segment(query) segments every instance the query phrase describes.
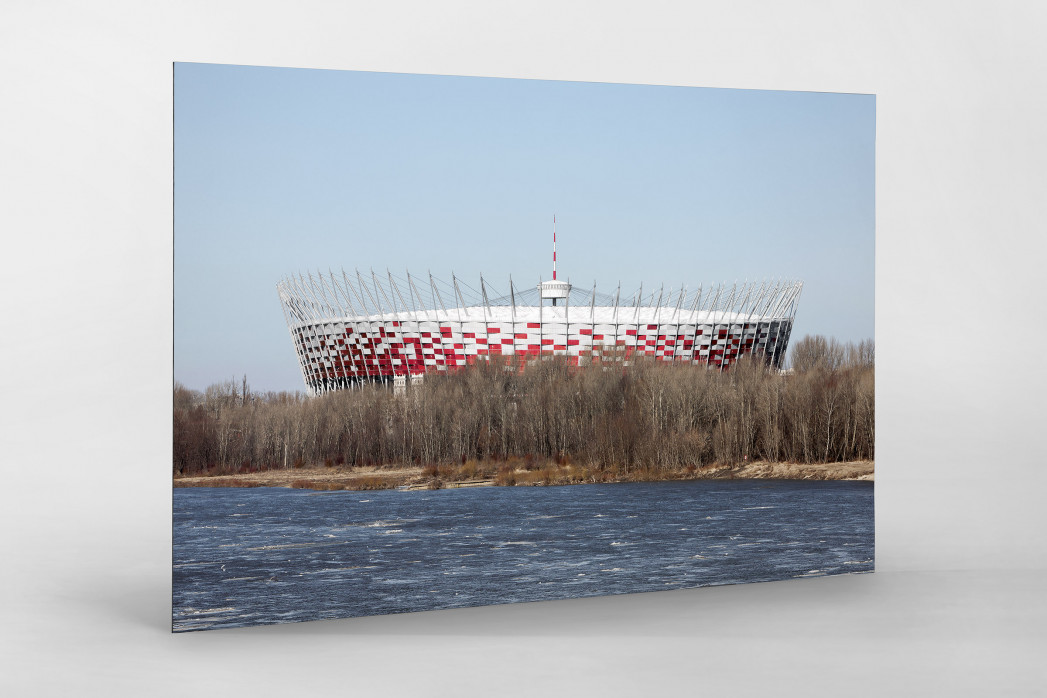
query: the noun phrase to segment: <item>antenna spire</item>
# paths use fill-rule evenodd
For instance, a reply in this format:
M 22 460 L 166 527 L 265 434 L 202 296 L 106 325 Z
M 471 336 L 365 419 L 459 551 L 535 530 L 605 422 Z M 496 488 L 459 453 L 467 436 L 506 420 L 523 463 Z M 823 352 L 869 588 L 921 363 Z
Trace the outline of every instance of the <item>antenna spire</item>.
M 555 281 L 557 277 L 556 274 L 556 219 L 554 213 L 553 220 L 553 275 L 552 277 Z

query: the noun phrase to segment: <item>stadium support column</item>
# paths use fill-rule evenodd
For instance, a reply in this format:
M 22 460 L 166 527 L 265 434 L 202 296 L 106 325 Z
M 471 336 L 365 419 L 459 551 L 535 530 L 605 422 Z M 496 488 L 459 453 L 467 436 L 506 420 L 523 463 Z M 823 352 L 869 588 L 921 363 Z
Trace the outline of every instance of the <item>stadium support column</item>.
M 680 329 L 681 325 L 680 318 L 680 308 L 684 299 L 685 285 L 682 281 L 679 293 L 677 303 L 674 310 L 673 316 L 676 320 L 674 336 L 673 337 L 671 362 L 675 363 L 676 348 L 680 341 Z
M 377 364 L 379 361 L 378 352 L 375 346 L 376 342 L 375 322 L 369 319 L 366 321 L 367 333 L 367 338 L 370 345 L 371 359 Z M 374 311 L 373 315 L 379 317 L 382 315 L 382 310 L 378 302 L 375 297 L 367 287 L 358 269 L 357 268 L 356 272 L 359 289 L 363 291 L 371 301 Z M 378 375 L 374 376 L 380 382 L 382 378 L 381 368 L 379 364 L 376 369 Z M 370 370 L 369 372 L 369 380 L 372 376 Z
M 292 286 L 297 298 L 301 299 L 301 303 L 303 313 L 301 330 L 303 343 L 308 335 L 310 343 L 315 340 L 314 320 L 313 316 L 315 312 L 311 304 L 306 301 L 307 295 L 304 289 L 304 283 L 299 272 L 299 278 L 295 279 L 293 275 L 289 277 L 289 281 Z M 302 364 L 303 376 L 308 389 L 315 395 L 316 391 L 315 378 L 309 371 L 310 355 L 303 347 Z
M 396 321 L 389 319 L 397 314 L 397 309 L 394 296 L 391 300 L 390 295 L 386 294 L 384 287 L 378 284 L 376 275 L 371 268 L 372 284 L 375 289 L 376 296 L 382 297 L 391 308 L 392 312 L 390 313 L 385 310 L 385 305 L 381 306 L 382 310 L 380 326 L 384 331 L 384 335 L 382 335 L 382 342 L 390 373 L 390 382 L 395 376 L 396 372 L 393 363 L 393 356 L 390 345 L 394 342 L 389 341 L 398 333 L 389 325 Z M 383 373 L 383 383 L 385 377 Z
M 295 324 L 301 326 L 302 320 L 296 307 L 297 303 L 290 293 L 285 280 L 284 284 L 278 284 L 277 289 L 289 334 L 292 338 L 292 342 L 299 365 L 303 377 L 303 381 L 308 385 L 308 380 L 305 370 L 305 359 L 301 342 L 296 334 L 291 318 L 295 318 Z
M 382 286 L 378 284 L 376 276 L 372 268 L 371 273 L 373 286 L 376 290 L 376 295 L 380 295 L 391 307 L 391 312 L 387 312 L 383 304 L 382 309 L 382 316 L 381 326 L 384 331 L 382 338 L 382 343 L 390 373 L 388 377 L 391 384 L 394 380 L 396 373 L 393 363 L 394 358 L 391 347 L 392 341 L 399 332 L 393 330 L 390 324 L 397 321 L 389 319 L 395 317 L 398 312 L 394 297 L 391 299 Z M 383 384 L 386 378 L 383 373 Z
M 783 317 L 787 317 L 787 322 L 783 322 L 784 330 L 784 335 L 780 341 L 787 350 L 788 343 L 790 339 L 795 316 L 796 306 L 795 301 L 799 294 L 801 285 L 795 282 L 788 292 L 787 301 L 784 308 Z
M 782 322 L 780 315 L 780 311 L 782 306 L 782 299 L 784 296 L 782 288 L 780 284 L 776 290 L 776 302 L 773 309 L 769 314 L 768 341 L 771 347 L 770 358 L 770 362 L 772 367 L 777 369 L 779 361 L 779 349 L 778 342 L 780 334 Z M 773 343 L 771 341 L 770 323 L 775 323 L 775 329 Z
M 570 335 L 569 322 L 569 307 L 570 295 L 569 290 L 564 299 L 565 301 L 565 308 L 564 327 L 565 333 L 564 335 L 566 343 L 566 337 Z M 553 343 L 554 348 L 553 353 L 555 356 L 555 340 L 554 338 Z M 567 345 L 565 343 L 565 351 Z
M 455 296 L 458 320 L 460 324 L 462 323 L 461 308 L 466 305 L 462 296 L 457 280 L 453 272 L 452 273 L 452 279 Z M 468 310 L 466 310 L 467 314 L 468 317 Z
M 776 305 L 782 286 L 782 281 L 779 279 L 773 283 L 772 290 L 768 291 L 768 296 L 761 312 L 766 328 L 766 337 L 764 341 L 764 352 L 767 357 L 768 364 L 773 368 L 773 359 L 774 345 L 771 338 L 772 332 L 771 325 L 773 321 L 773 309 Z
M 486 325 L 488 320 L 489 310 L 489 301 L 488 296 L 486 292 L 485 283 L 481 272 L 480 276 L 481 294 L 483 305 L 484 321 Z
M 409 382 L 411 374 L 410 365 L 410 360 L 407 356 L 407 347 L 404 320 L 397 316 L 396 320 L 399 333 L 399 342 L 400 348 L 398 354 L 404 374 Z M 395 297 L 399 299 L 401 304 L 404 308 L 403 314 L 404 318 L 408 317 L 409 308 L 399 288 L 391 274 L 391 271 L 387 269 L 387 275 L 391 290 Z M 394 375 L 397 373 L 394 368 Z M 414 346 L 412 343 L 412 351 Z
M 590 310 L 590 324 L 595 324 L 595 317 L 594 312 L 595 304 L 596 284 L 595 279 L 591 297 Z
M 344 318 L 346 314 L 344 309 L 338 301 L 337 295 L 332 286 L 330 299 L 327 294 L 328 287 L 322 273 L 318 268 L 317 285 L 324 300 L 331 310 L 331 333 L 325 333 L 328 354 L 335 374 L 329 380 L 337 386 L 344 387 L 345 375 L 345 367 L 338 349 L 338 338 L 334 334 L 341 324 L 333 318 Z M 338 376 L 339 371 L 343 376 Z M 341 332 L 344 334 L 344 327 Z
M 739 315 L 744 314 L 747 309 L 749 310 L 745 322 L 742 323 L 741 332 L 739 339 L 738 359 L 740 360 L 744 353 L 745 349 L 745 341 L 746 331 L 751 319 L 752 311 L 749 303 L 751 298 L 752 290 L 755 283 L 750 284 L 746 281 L 743 286 L 743 290 L 745 294 L 744 299 L 739 308 L 740 310 Z
M 408 271 L 405 269 L 407 279 L 409 288 L 409 294 L 412 294 L 412 303 L 415 313 L 415 320 L 419 322 L 419 308 L 424 305 L 419 293 Z
M 392 307 L 393 315 L 398 311 L 395 304 L 395 298 L 390 301 L 390 296 L 386 294 L 385 289 L 377 283 L 377 278 L 372 268 L 371 272 L 372 282 L 377 295 L 384 299 L 386 303 Z M 386 315 L 385 306 L 381 306 L 384 317 Z
M 708 346 L 705 364 L 707 369 L 713 357 L 714 343 L 717 339 L 716 334 L 715 318 L 714 314 L 720 293 L 720 285 L 716 285 L 715 295 L 711 287 L 701 307 L 704 307 L 708 303 L 709 309 L 704 311 L 704 318 L 703 337 L 706 328 L 709 328 L 709 337 Z
M 637 344 L 635 343 L 639 341 L 639 317 L 640 309 L 643 299 L 643 294 L 642 290 L 643 286 L 642 281 L 636 298 L 634 320 L 634 325 L 636 329 L 634 333 L 634 342 L 631 353 L 629 350 L 628 339 L 626 341 L 623 359 L 623 364 L 628 359 L 631 354 L 635 354 Z
M 714 343 L 719 343 L 719 337 L 718 333 L 719 327 L 719 318 L 717 314 L 720 310 L 720 300 L 723 290 L 723 282 L 718 286 L 716 295 L 712 300 L 710 318 L 713 322 L 712 327 L 712 336 L 710 342 L 709 359 L 713 360 Z M 722 361 L 718 364 L 718 368 L 722 366 Z
M 700 284 L 699 288 L 695 295 L 694 300 L 689 311 L 689 317 L 694 326 L 692 337 L 692 350 L 690 364 L 694 364 L 700 352 L 700 343 L 698 340 L 698 329 L 697 310 L 703 291 L 703 285 Z
M 490 348 L 490 338 L 489 323 L 490 311 L 489 300 L 483 277 L 481 272 L 480 277 L 481 293 L 483 302 L 484 322 L 484 335 L 486 351 L 486 360 L 490 362 L 491 353 Z M 479 356 L 479 345 L 476 352 Z
M 798 299 L 802 292 L 803 282 L 796 282 L 794 286 L 794 291 L 790 301 L 789 323 L 786 338 L 786 345 L 790 338 L 794 323 L 796 313 L 798 309 Z
M 316 373 L 314 374 L 315 394 L 319 395 L 327 392 L 326 368 L 323 364 L 325 351 L 325 347 L 320 347 L 322 341 L 326 344 L 323 325 L 324 314 L 321 303 L 317 296 L 312 284 L 311 274 L 308 282 L 300 275 L 303 287 L 309 295 L 314 309 L 314 318 L 311 328 L 315 345 L 313 354 L 316 362 Z
M 400 302 L 404 309 L 403 313 L 406 316 L 409 310 L 408 303 L 404 300 L 401 292 L 399 288 L 395 283 L 390 271 L 387 268 L 387 275 L 391 290 L 395 297 L 395 298 L 399 298 Z
M 737 288 L 737 280 L 732 287 L 731 295 L 726 305 L 730 310 L 730 314 L 733 314 L 735 295 Z M 719 370 L 722 374 L 724 367 L 724 363 L 727 359 L 729 351 L 728 349 L 723 349 L 719 366 Z M 730 347 L 730 331 L 731 323 L 730 318 L 724 318 L 727 319 L 726 325 L 727 327 L 727 334 L 725 338 L 727 342 L 726 347 Z
M 434 310 L 438 299 L 439 305 L 446 315 L 449 315 L 443 302 L 440 294 L 435 284 L 434 279 L 430 271 L 429 276 L 431 288 L 433 295 Z
M 317 363 L 320 367 L 320 383 L 322 387 L 322 391 L 327 392 L 330 388 L 330 381 L 328 377 L 327 363 L 328 359 L 327 336 L 327 331 L 324 324 L 324 319 L 331 314 L 325 307 L 325 302 L 317 294 L 312 272 L 308 272 L 309 284 L 309 291 L 320 310 L 318 322 L 314 327 L 314 333 L 319 329 L 316 342 Z
M 762 284 L 755 303 L 754 302 L 752 312 L 756 317 L 756 321 L 753 336 L 753 347 L 751 354 L 755 357 L 756 351 L 760 344 L 760 335 L 762 322 L 766 315 L 766 311 L 773 288 L 773 284 L 766 281 Z M 764 354 L 766 354 L 766 343 L 764 346 Z
M 332 272 L 331 275 L 331 287 L 337 291 L 341 291 L 341 294 L 346 303 L 347 311 L 345 315 L 350 324 L 353 324 L 353 319 L 358 315 L 345 288 L 339 286 Z M 351 361 L 353 375 L 348 384 L 351 388 L 355 388 L 359 381 L 360 376 L 360 372 L 351 348 L 347 341 L 345 351 Z M 343 279 L 346 277 L 343 269 Z M 356 331 L 354 326 L 353 330 L 354 336 Z M 347 337 L 348 341 L 348 333 L 345 333 Z M 347 279 L 344 280 L 347 284 Z
M 446 321 L 450 323 L 450 316 L 443 302 L 441 294 L 436 286 L 434 278 L 430 271 L 429 273 L 431 290 L 433 294 L 434 310 L 437 300 L 446 317 Z M 445 351 L 442 331 L 438 332 L 440 340 L 439 344 L 443 363 L 443 367 L 446 371 L 446 355 Z M 441 365 L 436 365 L 436 369 L 438 373 Z M 442 323 L 438 321 L 437 328 L 441 327 Z
M 510 274 L 509 282 L 510 284 L 511 314 L 511 320 L 514 325 L 516 320 L 515 315 L 516 306 L 515 303 L 515 296 L 513 282 Z
M 656 304 L 655 321 L 654 325 L 659 326 L 660 320 L 660 315 L 661 305 L 663 297 L 664 291 L 664 283 L 660 288 L 658 299 Z M 670 296 L 671 294 L 671 287 L 670 289 Z M 660 326 L 659 329 L 660 332 Z
M 425 305 L 417 288 L 410 274 L 406 271 L 409 288 L 413 293 L 417 303 L 415 316 L 416 322 L 419 322 L 419 314 L 418 309 Z M 425 361 L 425 357 L 424 350 L 421 346 L 421 339 L 422 335 L 421 324 L 418 325 L 419 338 L 419 343 L 415 349 L 416 353 L 420 351 L 420 357 L 423 375 L 428 374 L 428 367 Z M 435 303 L 433 310 L 435 313 Z
M 360 341 L 373 343 L 370 324 L 367 317 L 370 313 L 360 288 L 358 288 L 350 282 L 343 271 L 347 287 L 355 295 L 363 310 L 363 314 L 359 317 L 356 328 L 356 332 Z M 360 344 L 360 350 L 361 360 L 364 366 L 367 382 L 371 383 L 373 378 L 371 368 L 368 362 L 367 349 L 366 344 Z M 366 333 L 360 334 L 360 327 L 366 327 Z M 359 279 L 359 271 L 357 275 Z
M 356 381 L 353 385 L 359 385 L 365 377 L 370 383 L 370 371 L 364 355 L 364 348 L 358 343 L 368 338 L 360 333 L 360 324 L 365 320 L 367 313 L 366 305 L 358 291 L 352 285 L 343 268 L 342 272 L 343 282 L 343 294 L 353 313 L 354 320 L 353 327 L 354 341 L 359 349 L 363 368 L 362 372 L 357 364 L 351 348 L 349 352 L 353 362 Z M 358 312 L 353 305 L 349 295 L 350 291 L 355 294 L 363 312 Z
M 456 277 L 452 270 L 452 289 L 456 307 L 456 313 L 458 320 L 458 333 L 452 332 L 450 344 L 454 363 L 453 366 L 457 371 L 459 356 L 465 357 L 464 340 L 464 330 L 462 318 L 461 308 L 464 304 Z M 458 355 L 458 350 L 455 346 L 454 338 L 455 334 L 462 338 L 462 354 Z M 444 353 L 445 367 L 446 369 L 447 354 L 445 348 Z M 468 309 L 466 312 L 468 318 Z
M 780 344 L 783 326 L 786 324 L 785 315 L 789 306 L 790 300 L 795 284 L 785 287 L 780 292 L 779 301 L 771 318 L 777 322 L 774 345 L 772 353 L 772 364 L 775 368 L 779 368 L 784 358 L 781 355 L 782 350 Z M 786 337 L 791 330 L 791 327 L 787 332 Z
M 518 372 L 520 365 L 520 359 L 517 351 L 515 342 L 516 322 L 516 314 L 515 293 L 513 281 L 510 274 L 509 280 L 510 288 L 510 298 L 511 304 L 510 323 L 511 337 L 513 341 L 509 345 L 512 349 L 513 362 L 516 366 Z

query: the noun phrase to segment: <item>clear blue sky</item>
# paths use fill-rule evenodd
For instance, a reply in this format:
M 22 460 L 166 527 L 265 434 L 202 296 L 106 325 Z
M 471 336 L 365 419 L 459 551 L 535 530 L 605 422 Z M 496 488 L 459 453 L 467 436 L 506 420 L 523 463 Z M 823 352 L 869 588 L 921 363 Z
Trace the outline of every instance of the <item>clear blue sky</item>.
M 645 287 L 784 277 L 805 281 L 792 338 L 819 333 L 852 342 L 874 336 L 874 164 L 875 98 L 870 95 L 738 90 L 184 64 L 175 65 L 175 379 L 195 389 L 245 374 L 256 390 L 300 390 L 304 387 L 274 286 L 287 273 L 343 268 L 458 276 L 475 287 L 480 273 L 498 288 L 550 278 L 551 217 L 557 215 L 559 275 L 581 286 L 634 291 L 643 280 Z

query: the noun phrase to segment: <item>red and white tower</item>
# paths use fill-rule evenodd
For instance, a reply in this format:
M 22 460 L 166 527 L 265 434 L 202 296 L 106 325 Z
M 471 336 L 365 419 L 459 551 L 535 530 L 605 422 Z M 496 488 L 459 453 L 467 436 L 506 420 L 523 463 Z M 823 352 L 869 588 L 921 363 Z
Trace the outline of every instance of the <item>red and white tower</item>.
M 552 305 L 556 306 L 559 299 L 567 299 L 571 289 L 571 285 L 567 282 L 557 280 L 557 272 L 556 265 L 557 261 L 556 246 L 556 219 L 554 213 L 553 220 L 553 275 L 552 280 L 539 283 L 538 288 L 541 300 L 551 299 Z

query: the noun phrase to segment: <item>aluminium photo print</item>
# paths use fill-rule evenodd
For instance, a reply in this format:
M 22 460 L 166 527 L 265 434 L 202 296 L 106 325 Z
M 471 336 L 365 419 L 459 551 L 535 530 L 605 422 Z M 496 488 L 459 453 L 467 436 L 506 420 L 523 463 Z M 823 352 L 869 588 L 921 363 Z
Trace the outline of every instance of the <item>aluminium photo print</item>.
M 871 572 L 874 568 L 874 180 L 875 96 L 177 63 L 174 67 L 173 631 L 187 631 Z

